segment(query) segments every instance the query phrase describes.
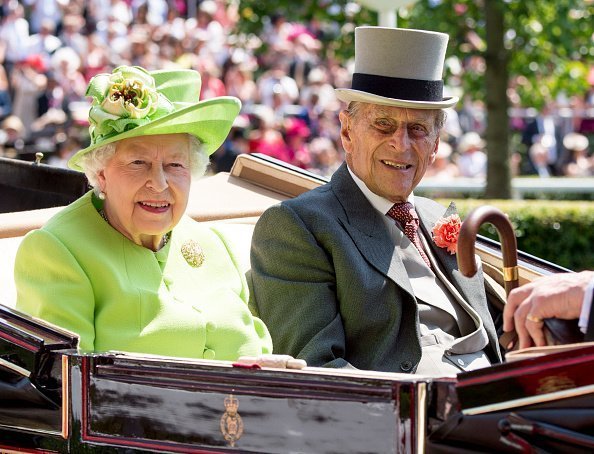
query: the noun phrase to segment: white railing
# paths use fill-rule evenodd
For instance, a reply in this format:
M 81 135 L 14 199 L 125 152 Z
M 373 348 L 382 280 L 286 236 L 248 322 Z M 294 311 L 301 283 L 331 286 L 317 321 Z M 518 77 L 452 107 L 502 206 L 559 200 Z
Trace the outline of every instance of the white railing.
M 555 177 L 548 178 L 528 177 L 512 178 L 512 192 L 514 198 L 524 198 L 525 194 L 548 194 L 552 193 L 567 194 L 590 194 L 594 193 L 594 177 L 577 178 Z M 424 194 L 437 193 L 458 193 L 474 195 L 484 193 L 486 184 L 484 179 L 478 178 L 461 178 L 449 179 L 424 178 L 420 183 L 414 193 Z

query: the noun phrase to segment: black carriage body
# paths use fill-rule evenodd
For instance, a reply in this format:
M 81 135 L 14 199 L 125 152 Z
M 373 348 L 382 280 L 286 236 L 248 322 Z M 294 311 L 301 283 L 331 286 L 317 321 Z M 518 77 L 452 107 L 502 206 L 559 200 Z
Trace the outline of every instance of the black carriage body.
M 76 337 L 11 310 L 0 307 L 0 452 L 64 452 L 290 453 L 522 452 L 527 446 L 552 451 L 589 452 L 594 434 L 594 378 L 590 372 L 594 364 L 594 347 L 588 346 L 544 357 L 523 360 L 462 374 L 455 378 L 431 379 L 420 376 L 359 371 L 340 371 L 315 368 L 295 371 L 242 367 L 225 362 L 187 361 L 170 358 L 116 354 L 82 354 L 75 352 Z
M 421 411 L 427 398 L 427 381 L 417 377 L 393 374 L 344 373 L 328 370 L 291 371 L 242 367 L 224 362 L 185 361 L 176 359 L 120 354 L 79 354 L 73 349 L 76 339 L 11 310 L 2 308 L 0 371 L 4 397 L 0 406 L 0 450 L 23 452 L 176 452 L 242 452 L 275 453 L 298 452 L 341 452 L 345 453 L 418 452 L 417 446 L 425 442 L 425 413 Z

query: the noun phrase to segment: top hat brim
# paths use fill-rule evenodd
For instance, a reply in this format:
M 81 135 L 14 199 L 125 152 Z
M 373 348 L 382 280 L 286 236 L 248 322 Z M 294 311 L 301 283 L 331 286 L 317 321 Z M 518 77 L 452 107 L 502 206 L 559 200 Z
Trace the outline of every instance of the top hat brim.
M 457 97 L 447 97 L 440 101 L 420 101 L 399 99 L 386 97 L 354 89 L 338 88 L 334 90 L 338 99 L 344 102 L 356 101 L 375 104 L 407 108 L 426 109 L 440 109 L 452 107 L 458 102 L 459 98 Z
M 68 166 L 74 170 L 85 171 L 80 165 L 81 158 L 93 150 L 108 144 L 133 137 L 169 134 L 187 133 L 197 137 L 203 146 L 207 155 L 214 153 L 222 144 L 226 138 L 241 108 L 241 103 L 236 97 L 224 96 L 202 101 L 185 108 L 180 109 L 147 124 L 138 126 L 92 145 L 77 152 L 68 162 Z

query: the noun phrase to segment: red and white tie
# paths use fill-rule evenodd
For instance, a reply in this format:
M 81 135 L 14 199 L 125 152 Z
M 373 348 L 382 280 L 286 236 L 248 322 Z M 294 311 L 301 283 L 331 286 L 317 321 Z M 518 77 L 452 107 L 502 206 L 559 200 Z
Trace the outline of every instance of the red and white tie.
M 409 202 L 395 203 L 387 213 L 387 215 L 400 223 L 404 230 L 404 233 L 417 249 L 419 253 L 428 266 L 431 268 L 430 262 L 422 247 L 417 231 L 419 226 L 419 219 L 413 205 Z

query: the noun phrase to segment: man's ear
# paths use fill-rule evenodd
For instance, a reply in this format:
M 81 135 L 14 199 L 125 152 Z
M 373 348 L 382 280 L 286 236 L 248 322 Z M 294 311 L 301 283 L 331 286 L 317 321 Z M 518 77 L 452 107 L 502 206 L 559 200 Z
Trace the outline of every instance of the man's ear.
M 436 158 L 437 153 L 440 141 L 440 137 L 438 136 L 436 140 L 434 148 L 430 156 L 429 162 L 430 160 L 430 165 L 433 164 Z
M 342 110 L 339 114 L 339 118 L 341 125 L 340 135 L 343 148 L 346 153 L 350 153 L 352 149 L 351 126 L 350 128 L 351 122 L 351 118 L 349 114 L 346 110 Z

